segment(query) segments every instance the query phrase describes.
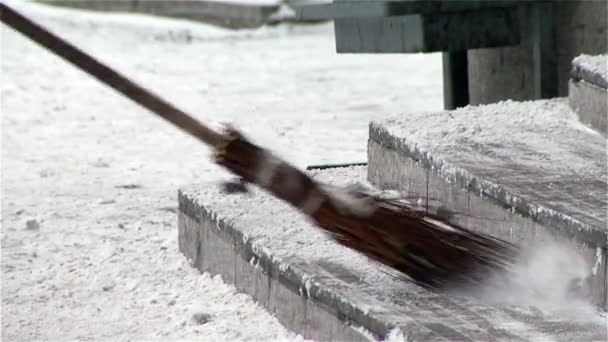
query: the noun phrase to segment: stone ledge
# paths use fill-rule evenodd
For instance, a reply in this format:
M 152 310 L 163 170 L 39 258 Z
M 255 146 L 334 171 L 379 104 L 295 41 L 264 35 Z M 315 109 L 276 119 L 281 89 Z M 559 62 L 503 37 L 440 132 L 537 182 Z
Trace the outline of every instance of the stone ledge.
M 608 135 L 608 55 L 598 55 L 594 56 L 586 55 L 582 55 L 575 58 L 572 63 L 571 79 L 569 83 L 569 97 L 570 107 L 578 114 L 580 121 L 607 137 Z
M 257 4 L 235 1 L 175 0 L 160 0 L 156 1 L 142 0 L 36 0 L 39 2 L 57 6 L 69 7 L 90 10 L 114 12 L 130 12 L 193 20 L 233 28 L 254 28 L 264 25 L 273 13 L 278 11 L 280 2 L 264 2 Z
M 601 316 L 591 319 L 565 319 L 527 306 L 485 305 L 473 299 L 429 292 L 390 274 L 386 269 L 351 250 L 338 245 L 316 229 L 303 217 L 284 204 L 255 189 L 248 194 L 226 196 L 220 192 L 218 184 L 202 184 L 179 191 L 179 249 L 200 271 L 221 275 L 225 282 L 233 284 L 241 291 L 247 293 L 276 316 L 288 328 L 308 338 L 319 340 L 343 340 L 356 341 L 371 338 L 401 337 L 413 341 L 490 341 L 505 341 L 538 339 L 567 340 L 606 340 L 606 334 Z M 364 182 L 365 168 L 358 167 L 314 172 L 315 176 L 322 181 L 338 185 L 348 182 Z
M 559 239 L 584 254 L 588 269 L 601 264 L 591 275 L 587 286 L 595 303 L 606 309 L 608 305 L 607 255 L 608 237 L 607 202 L 606 139 L 582 126 L 563 98 L 554 100 L 519 103 L 510 101 L 493 105 L 465 108 L 450 112 L 414 114 L 371 124 L 368 154 L 369 180 L 378 187 L 396 189 L 422 201 L 431 198 L 454 213 L 452 218 L 456 223 L 524 245 L 533 244 L 550 239 Z
M 569 100 L 570 106 L 577 114 L 581 122 L 600 133 L 606 137 L 608 136 L 608 90 L 582 80 L 577 82 L 572 80 L 569 83 Z

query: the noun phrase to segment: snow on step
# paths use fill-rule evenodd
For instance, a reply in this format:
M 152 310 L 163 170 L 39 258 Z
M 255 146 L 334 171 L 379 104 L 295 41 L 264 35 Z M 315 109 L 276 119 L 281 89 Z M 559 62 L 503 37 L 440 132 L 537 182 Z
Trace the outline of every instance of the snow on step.
M 536 300 L 534 306 L 528 305 L 529 298 L 525 294 L 544 290 L 539 287 L 532 289 L 521 283 L 514 283 L 510 293 L 491 292 L 490 288 L 484 290 L 493 295 L 483 299 L 432 293 L 390 275 L 390 271 L 351 250 L 336 244 L 309 223 L 307 219 L 285 204 L 256 189 L 247 194 L 227 196 L 221 193 L 219 184 L 199 184 L 180 190 L 180 251 L 191 257 L 203 249 L 212 254 L 217 250 L 228 261 L 219 272 L 223 273 L 245 291 L 256 296 L 255 291 L 239 285 L 239 279 L 270 275 L 270 293 L 280 287 L 283 298 L 289 295 L 306 300 L 285 300 L 287 311 L 281 311 L 266 297 L 256 299 L 277 313 L 279 320 L 289 328 L 308 337 L 326 338 L 339 336 L 337 327 L 323 335 L 323 324 L 314 323 L 316 315 L 326 315 L 326 320 L 338 318 L 352 330 L 373 334 L 376 338 L 401 334 L 413 340 L 500 340 L 529 339 L 562 341 L 571 340 L 606 340 L 605 319 L 586 303 L 566 297 L 563 293 L 549 298 Z M 365 168 L 356 167 L 320 171 L 313 173 L 319 180 L 336 185 L 365 181 Z M 238 265 L 243 255 L 238 252 L 249 247 L 254 252 L 246 261 L 253 273 L 261 268 L 265 271 L 255 276 L 242 272 Z M 537 284 L 533 286 L 551 286 L 556 284 Z M 568 270 L 554 268 L 560 273 Z M 552 282 L 564 280 L 552 278 Z
M 518 197 L 529 202 L 529 211 L 552 211 L 566 215 L 580 222 L 582 227 L 608 233 L 608 221 L 606 215 L 608 203 L 603 195 L 607 188 L 607 140 L 579 122 L 575 114 L 569 107 L 566 99 L 559 98 L 550 100 L 517 102 L 511 100 L 483 106 L 470 106 L 453 111 L 429 113 L 412 113 L 371 123 L 371 139 L 388 144 L 389 148 L 409 150 L 413 154 L 423 156 L 448 180 L 470 183 L 487 181 L 488 189 L 483 189 L 484 195 L 492 196 L 492 185 L 501 186 L 512 195 L 511 201 L 514 207 Z
M 604 89 L 608 89 L 608 54 L 600 55 L 589 55 L 583 54 L 575 58 L 574 58 L 572 62 L 574 78 L 581 79 L 593 84 Z
M 376 186 L 398 188 L 411 196 L 435 199 L 456 214 L 453 218 L 455 222 L 525 246 L 531 250 L 538 250 L 538 246 L 557 239 L 561 249 L 576 251 L 584 261 L 580 264 L 581 273 L 571 275 L 571 279 L 584 279 L 580 290 L 602 308 L 608 306 L 606 247 L 608 243 L 608 202 L 605 195 L 608 190 L 606 139 L 581 123 L 569 107 L 566 99 L 560 99 L 520 102 L 508 101 L 482 106 L 471 106 L 453 111 L 409 114 L 371 123 L 368 154 L 370 179 Z

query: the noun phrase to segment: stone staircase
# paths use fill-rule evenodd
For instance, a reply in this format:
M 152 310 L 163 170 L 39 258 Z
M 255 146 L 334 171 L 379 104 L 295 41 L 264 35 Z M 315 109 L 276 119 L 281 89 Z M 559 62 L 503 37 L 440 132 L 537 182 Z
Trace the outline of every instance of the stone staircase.
M 582 56 L 574 61 L 570 97 L 521 102 L 509 101 L 448 111 L 402 115 L 370 123 L 367 167 L 360 166 L 310 171 L 318 180 L 334 184 L 366 182 L 380 189 L 397 190 L 414 204 L 441 212 L 454 222 L 522 245 L 531 256 L 508 293 L 487 291 L 492 299 L 432 293 L 390 275 L 390 271 L 358 254 L 335 243 L 322 234 L 302 216 L 284 204 L 257 190 L 252 194 L 227 196 L 220 193 L 217 184 L 200 184 L 181 189 L 179 196 L 179 248 L 199 271 L 222 275 L 222 279 L 250 295 L 271 312 L 288 328 L 308 338 L 320 340 L 358 340 L 396 338 L 418 341 L 541 340 L 566 341 L 604 341 L 608 339 L 606 310 L 608 306 L 608 171 L 606 129 L 606 66 L 597 73 L 597 57 Z
M 179 249 L 199 271 L 222 275 L 223 280 L 249 295 L 277 317 L 283 325 L 307 338 L 322 341 L 358 341 L 375 340 L 414 341 L 606 341 L 606 318 L 582 301 L 550 295 L 539 303 L 529 302 L 528 286 L 515 283 L 511 291 L 488 292 L 493 298 L 479 299 L 475 296 L 434 293 L 402 280 L 380 265 L 332 241 L 317 229 L 304 217 L 285 204 L 256 189 L 251 193 L 226 196 L 217 184 L 198 184 L 181 189 L 179 195 Z M 320 181 L 338 185 L 366 181 L 366 167 L 349 167 L 316 171 L 311 174 Z M 514 302 L 506 300 L 512 295 Z

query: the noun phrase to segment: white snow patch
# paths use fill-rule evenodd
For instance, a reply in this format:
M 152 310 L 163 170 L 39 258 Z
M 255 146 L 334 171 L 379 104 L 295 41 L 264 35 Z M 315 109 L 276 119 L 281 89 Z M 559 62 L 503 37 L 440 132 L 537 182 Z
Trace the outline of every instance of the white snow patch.
M 369 330 L 362 326 L 352 325 L 351 327 L 369 341 L 377 341 L 377 340 L 374 336 Z
M 406 334 L 403 333 L 400 328 L 396 327 L 398 328 L 393 328 L 389 333 L 386 340 L 388 342 L 404 342 L 409 341 Z
M 464 171 L 449 164 L 451 152 L 461 146 L 471 146 L 492 147 L 492 158 L 508 161 L 514 161 L 533 170 L 537 169 L 553 173 L 565 172 L 582 176 L 587 174 L 598 175 L 605 175 L 605 163 L 573 152 L 568 138 L 580 138 L 588 146 L 599 151 L 606 151 L 606 140 L 599 133 L 591 131 L 579 121 L 575 113 L 570 109 L 567 99 L 558 98 L 549 100 L 517 102 L 509 100 L 487 105 L 469 106 L 450 111 L 436 112 L 418 112 L 387 119 L 374 124 L 379 125 L 390 134 L 401 139 L 404 144 L 415 147 L 422 153 L 431 153 L 436 158 L 447 161 L 441 170 L 444 175 L 452 175 Z M 485 157 L 480 155 L 479 164 L 483 163 Z M 521 151 L 534 151 L 524 155 Z
M 593 55 L 581 54 L 573 59 L 572 63 L 577 65 L 586 70 L 595 74 L 601 75 L 604 81 L 608 82 L 608 54 L 598 55 Z
M 529 341 L 535 341 L 552 342 L 557 341 L 550 336 L 530 327 L 529 325 L 524 322 L 518 321 L 505 321 L 499 326 L 507 331 L 516 333 L 519 336 L 529 339 Z

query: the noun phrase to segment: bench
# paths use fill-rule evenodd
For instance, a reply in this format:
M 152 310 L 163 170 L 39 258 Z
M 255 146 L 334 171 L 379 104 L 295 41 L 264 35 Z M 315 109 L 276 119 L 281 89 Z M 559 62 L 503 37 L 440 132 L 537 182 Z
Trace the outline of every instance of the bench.
M 454 0 L 450 1 L 424 0 L 389 1 L 381 0 L 336 0 L 331 3 L 298 6 L 295 11 L 299 20 L 334 20 L 336 48 L 338 53 L 418 53 L 443 52 L 444 104 L 446 110 L 469 105 L 468 49 L 494 48 L 519 45 L 525 34 L 529 34 L 533 45 L 533 65 L 534 98 L 549 98 L 558 96 L 557 71 L 557 60 L 555 50 L 554 18 L 555 4 L 549 1 L 479 0 Z M 524 20 L 527 28 L 524 33 L 521 29 Z M 527 11 L 522 11 L 522 7 L 527 7 Z

